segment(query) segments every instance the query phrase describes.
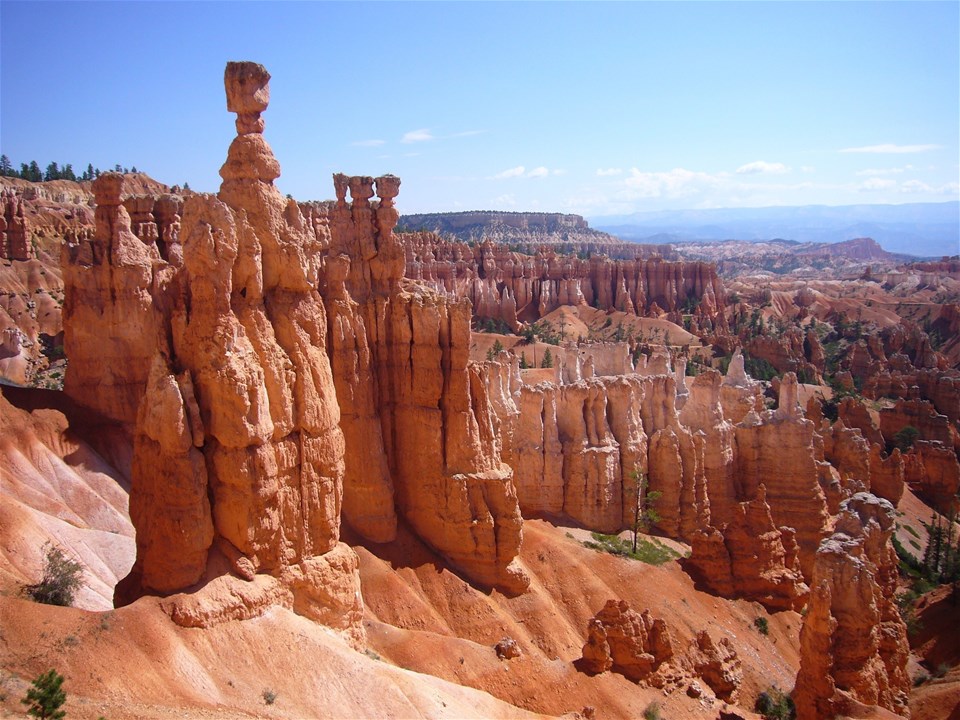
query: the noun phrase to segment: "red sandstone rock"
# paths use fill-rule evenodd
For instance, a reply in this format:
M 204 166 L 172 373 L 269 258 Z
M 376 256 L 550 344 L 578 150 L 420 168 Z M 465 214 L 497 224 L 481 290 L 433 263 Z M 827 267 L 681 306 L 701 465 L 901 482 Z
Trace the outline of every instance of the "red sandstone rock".
M 673 263 L 660 260 L 610 260 L 600 255 L 583 260 L 543 250 L 533 257 L 510 252 L 503 245 L 495 246 L 489 242 L 473 247 L 460 243 L 447 243 L 428 233 L 406 234 L 407 276 L 420 280 L 439 290 L 471 299 L 476 317 L 503 319 L 513 328 L 517 320 L 534 321 L 560 306 L 582 304 L 605 309 L 615 308 L 653 317 L 665 310 L 673 313 L 688 296 L 699 301 L 694 313 L 699 324 L 725 329 L 726 321 L 722 312 L 724 291 L 714 267 L 706 263 Z
M 938 442 L 955 451 L 960 451 L 960 434 L 955 426 L 946 415 L 939 414 L 931 402 L 917 399 L 899 400 L 893 408 L 885 408 L 880 411 L 880 431 L 887 442 L 893 444 L 897 433 L 907 426 L 911 426 L 918 430 L 920 439 Z
M 695 671 L 720 699 L 730 702 L 735 702 L 738 690 L 743 680 L 743 675 L 739 658 L 729 639 L 724 637 L 716 644 L 706 630 L 699 632 L 690 654 Z
M 95 237 L 75 245 L 64 245 L 61 261 L 64 275 L 65 301 L 63 312 L 65 352 L 70 359 L 63 390 L 74 400 L 98 411 L 112 419 L 133 425 L 154 357 L 161 341 L 161 322 L 153 295 L 155 288 L 154 263 L 160 260 L 155 248 L 148 247 L 131 232 L 129 215 L 121 204 L 123 177 L 115 173 L 104 173 L 92 184 L 97 200 Z
M 745 499 L 755 498 L 761 483 L 766 487 L 766 497 L 775 527 L 791 527 L 795 529 L 801 567 L 806 578 L 812 573 L 814 553 L 826 531 L 828 517 L 825 497 L 820 485 L 814 450 L 814 425 L 801 414 L 797 400 L 796 377 L 788 372 L 781 383 L 779 408 L 764 415 L 763 422 L 754 414 L 736 427 L 736 452 L 737 475 L 741 496 Z
M 136 427 L 132 513 L 138 532 L 138 561 L 117 595 L 128 601 L 143 592 L 172 592 L 222 570 L 222 555 L 245 581 L 269 572 L 291 590 L 294 610 L 357 637 L 362 635 L 356 557 L 337 544 L 343 495 L 347 496 L 345 516 L 358 532 L 379 543 L 392 540 L 396 524 L 395 504 L 424 539 L 476 581 L 517 592 L 528 582 L 515 560 L 522 526 L 510 469 L 500 459 L 500 439 L 481 368 L 468 365 L 469 307 L 401 283 L 404 255 L 392 236 L 399 180 L 389 175 L 376 179 L 376 205 L 373 179 L 336 177 L 337 206 L 309 209 L 307 216 L 271 184 L 280 169 L 262 135 L 268 76 L 260 65 L 229 64 L 225 75 L 229 107 L 238 112 L 237 133 L 221 173 L 224 179 L 219 196 L 190 194 L 181 210 L 175 200 L 128 199 L 140 238 L 131 231 L 129 215 L 121 204 L 122 177 L 108 173 L 97 181 L 96 239 L 71 247 L 65 256 L 71 373 L 67 389 L 77 400 Z
M 11 191 L 5 190 L 0 198 L 0 258 L 23 261 L 33 259 L 34 253 L 29 224 L 24 215 L 23 202 L 20 196 Z
M 941 444 L 917 440 L 912 451 L 903 456 L 904 464 L 904 478 L 914 491 L 928 501 L 932 506 L 946 516 L 953 511 L 959 510 L 957 495 L 960 490 L 960 465 L 954 452 Z
M 816 555 L 810 602 L 801 633 L 801 666 L 794 693 L 798 720 L 812 720 L 835 715 L 848 699 L 885 708 L 899 714 L 906 714 L 910 682 L 906 670 L 908 648 L 905 628 L 893 600 L 897 579 L 897 559 L 890 542 L 895 517 L 893 507 L 886 501 L 866 493 L 859 493 L 843 503 L 834 535 L 823 542 Z
M 588 624 L 588 639 L 583 649 L 582 664 L 588 672 L 598 673 L 613 669 L 636 683 L 644 680 L 673 657 L 672 642 L 664 621 L 653 618 L 647 610 L 642 613 L 634 612 L 625 601 L 608 600 L 606 604 Z
M 761 484 L 756 500 L 740 503 L 732 521 L 723 527 L 722 533 L 712 527 L 694 536 L 691 556 L 683 566 L 709 590 L 725 597 L 743 597 L 759 602 L 771 611 L 786 609 L 798 610 L 805 601 L 808 587 L 804 584 L 797 557 L 797 548 L 792 528 L 774 528 L 764 488 Z

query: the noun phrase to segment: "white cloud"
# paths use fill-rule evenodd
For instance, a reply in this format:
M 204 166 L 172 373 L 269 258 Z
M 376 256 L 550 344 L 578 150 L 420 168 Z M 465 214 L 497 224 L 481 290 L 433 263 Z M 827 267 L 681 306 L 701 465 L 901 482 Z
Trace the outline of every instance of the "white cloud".
M 601 177 L 610 176 L 617 176 L 622 174 L 623 170 L 620 168 L 612 168 L 602 169 L 596 169 L 596 175 Z
M 910 180 L 901 184 L 899 188 L 900 192 L 907 193 L 923 193 L 937 195 L 956 195 L 960 189 L 960 184 L 954 182 L 945 184 L 938 187 L 932 186 L 924 182 L 917 180 Z
M 845 153 L 868 153 L 891 154 L 918 153 L 939 149 L 941 146 L 934 144 L 898 145 L 888 143 L 877 145 L 842 149 L 838 152 Z
M 386 141 L 379 139 L 369 139 L 367 140 L 356 141 L 351 143 L 352 146 L 363 147 L 375 147 L 384 145 Z
M 912 169 L 912 165 L 906 165 L 905 167 L 899 168 L 876 168 L 866 169 L 856 172 L 856 176 L 862 176 L 869 177 L 891 175 L 900 174 L 908 170 Z
M 402 143 L 410 144 L 411 143 L 429 141 L 434 139 L 432 132 L 426 128 L 406 132 L 401 139 Z
M 772 163 L 759 160 L 741 166 L 736 171 L 737 174 L 785 174 L 791 169 L 782 163 Z
M 527 175 L 527 177 L 532 178 L 539 178 L 548 176 L 550 174 L 548 168 L 541 166 L 531 170 Z
M 491 177 L 494 179 L 504 179 L 524 176 L 525 171 L 525 167 L 521 165 L 503 171 Z
M 816 168 L 812 166 L 801 166 L 800 170 L 804 173 L 810 174 L 816 172 Z
M 503 194 L 493 199 L 494 206 L 516 206 L 516 200 L 514 195 L 510 194 Z
M 567 170 L 563 169 L 555 169 L 550 172 L 554 175 L 559 176 L 565 175 L 567 174 Z
M 691 171 L 681 168 L 677 168 L 667 172 L 642 172 L 636 168 L 631 168 L 629 177 L 625 178 L 623 182 L 627 189 L 627 195 L 636 198 L 683 198 L 700 194 L 709 189 L 715 188 L 721 183 L 720 179 L 707 173 Z
M 878 178 L 874 177 L 863 182 L 858 189 L 865 192 L 870 192 L 888 190 L 896 187 L 896 181 L 889 179 Z

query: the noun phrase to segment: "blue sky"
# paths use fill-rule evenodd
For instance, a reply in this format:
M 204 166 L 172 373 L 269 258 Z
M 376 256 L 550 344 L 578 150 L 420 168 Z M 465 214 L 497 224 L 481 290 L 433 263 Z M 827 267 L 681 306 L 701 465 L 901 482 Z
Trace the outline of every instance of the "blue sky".
M 403 181 L 398 203 L 401 212 L 489 209 L 573 212 L 593 216 L 663 209 L 818 204 L 932 202 L 958 199 L 960 112 L 960 19 L 958 2 L 716 2 L 516 3 L 2 2 L 0 6 L 0 149 L 17 165 L 25 161 L 134 166 L 169 184 L 187 182 L 195 189 L 214 192 L 235 125 L 225 108 L 222 74 L 227 59 L 263 62 L 273 76 L 265 133 L 283 168 L 278 188 L 303 200 L 332 197 L 331 173 L 399 175 Z

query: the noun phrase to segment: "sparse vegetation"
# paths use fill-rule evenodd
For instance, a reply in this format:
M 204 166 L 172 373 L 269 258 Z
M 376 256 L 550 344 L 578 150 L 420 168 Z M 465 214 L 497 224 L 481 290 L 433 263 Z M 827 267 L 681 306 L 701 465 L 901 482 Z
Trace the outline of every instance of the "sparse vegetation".
M 499 353 L 503 352 L 504 348 L 502 343 L 499 339 L 494 342 L 493 346 L 489 349 L 486 356 L 488 361 L 493 360 Z
M 913 446 L 915 442 L 919 437 L 920 433 L 914 426 L 907 425 L 894 435 L 894 445 L 903 452 L 909 451 Z
M 767 720 L 792 720 L 796 717 L 793 699 L 774 685 L 758 695 L 754 710 Z
M 658 566 L 680 557 L 679 553 L 655 539 L 648 540 L 644 539 L 639 539 L 635 550 L 632 549 L 632 542 L 615 535 L 608 535 L 594 532 L 590 534 L 594 541 L 587 541 L 583 544 L 589 548 L 619 556 L 626 557 L 646 563 Z
M 262 698 L 267 705 L 273 705 L 277 698 L 277 693 L 272 690 L 266 687 L 261 694 Z
M 767 636 L 769 633 L 769 627 L 767 618 L 763 617 L 758 617 L 754 619 L 753 623 L 755 627 L 762 635 Z
M 44 720 L 58 720 L 65 717 L 66 712 L 60 709 L 66 700 L 66 695 L 62 688 L 64 678 L 53 668 L 33 679 L 32 685 L 21 703 L 27 706 L 27 715 Z
M 643 716 L 644 720 L 662 720 L 663 716 L 662 716 L 659 702 L 653 701 L 644 709 Z
M 63 606 L 70 606 L 82 583 L 83 568 L 79 562 L 68 557 L 62 549 L 47 542 L 45 546 L 45 562 L 43 576 L 39 583 L 25 586 L 23 592 L 34 601 L 45 604 Z

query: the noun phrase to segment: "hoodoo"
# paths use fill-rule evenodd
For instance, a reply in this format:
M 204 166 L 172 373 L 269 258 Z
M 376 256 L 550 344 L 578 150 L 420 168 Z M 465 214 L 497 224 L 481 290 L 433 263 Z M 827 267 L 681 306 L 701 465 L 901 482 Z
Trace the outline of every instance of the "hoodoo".
M 137 531 L 137 562 L 117 593 L 126 602 L 145 592 L 172 593 L 229 572 L 250 582 L 260 573 L 278 579 L 299 612 L 330 615 L 330 608 L 309 606 L 332 602 L 349 615 L 358 601 L 355 553 L 338 542 L 341 516 L 359 533 L 378 543 L 393 540 L 398 511 L 425 541 L 476 582 L 519 592 L 528 582 L 515 560 L 520 543 L 520 516 L 510 468 L 501 461 L 481 369 L 468 367 L 470 309 L 466 301 L 450 301 L 403 279 L 404 255 L 392 232 L 399 178 L 335 177 L 336 203 L 302 207 L 282 196 L 273 183 L 281 171 L 263 134 L 270 76 L 260 64 L 243 62 L 226 65 L 227 109 L 237 113 L 237 133 L 221 171 L 223 182 L 218 195 L 190 194 L 183 203 L 178 235 L 134 234 L 122 198 L 123 176 L 106 173 L 93 184 L 98 203 L 96 235 L 71 246 L 65 255 L 67 348 L 71 361 L 67 391 L 74 399 L 128 425 L 135 438 L 130 512 Z M 331 599 L 323 586 L 339 571 L 349 576 L 347 597 Z M 167 252 L 173 240 L 183 251 Z

